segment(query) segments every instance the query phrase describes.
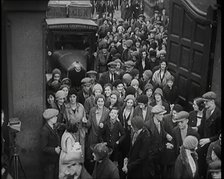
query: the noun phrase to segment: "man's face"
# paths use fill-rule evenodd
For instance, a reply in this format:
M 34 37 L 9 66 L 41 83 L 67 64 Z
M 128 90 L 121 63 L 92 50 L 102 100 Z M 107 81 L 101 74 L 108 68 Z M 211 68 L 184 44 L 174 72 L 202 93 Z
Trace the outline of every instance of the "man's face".
M 209 108 L 213 106 L 213 104 L 214 100 L 205 100 L 204 104 L 205 102 L 205 108 Z
M 179 130 L 183 130 L 187 127 L 188 121 L 188 119 L 184 119 L 184 120 L 178 122 L 178 127 L 181 129 Z
M 90 87 L 91 89 L 91 84 L 84 84 L 83 87 L 83 89 L 85 93 L 89 93 Z
M 141 109 L 145 109 L 146 105 L 143 103 L 138 103 L 138 104 L 140 108 Z
M 159 113 L 160 114 L 155 114 L 156 119 L 160 122 L 163 120 L 163 114 Z

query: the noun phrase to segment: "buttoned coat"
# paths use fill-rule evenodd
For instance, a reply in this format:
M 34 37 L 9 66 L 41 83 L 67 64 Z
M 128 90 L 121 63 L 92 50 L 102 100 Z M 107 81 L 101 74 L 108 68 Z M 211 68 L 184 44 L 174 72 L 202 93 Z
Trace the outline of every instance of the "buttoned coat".
M 147 104 L 147 109 L 145 118 L 145 122 L 151 119 L 152 119 L 152 113 L 151 112 L 152 106 L 148 105 Z M 135 116 L 140 116 L 144 119 L 143 117 L 142 110 L 139 105 L 137 105 L 134 110 L 133 118 Z
M 180 148 L 183 143 L 181 135 L 181 133 L 180 129 L 177 125 L 173 130 L 173 143 L 175 150 L 176 158 L 179 154 Z M 198 140 L 200 137 L 197 131 L 196 130 L 189 126 L 188 125 L 187 132 L 186 136 L 187 136 L 191 135 L 197 137 Z
M 42 161 L 44 165 L 58 163 L 59 159 L 59 154 L 56 153 L 55 148 L 58 146 L 60 146 L 60 138 L 57 132 L 51 128 L 47 122 L 46 122 L 42 129 L 41 130 L 40 137 L 40 141 L 42 153 L 43 160 Z
M 99 82 L 102 86 L 102 87 L 107 83 L 111 83 L 112 85 L 113 81 L 111 80 L 110 79 L 110 72 L 108 71 L 104 72 L 103 72 L 99 80 Z M 114 73 L 114 82 L 116 79 L 120 79 L 120 76 L 118 74 Z
M 96 120 L 96 112 L 97 108 L 95 107 L 93 107 L 90 111 L 89 117 L 86 126 L 87 124 L 88 131 L 86 147 L 86 158 L 88 159 L 92 159 L 92 152 L 90 148 L 91 145 L 95 144 L 100 142 L 99 133 L 99 127 Z M 104 106 L 101 118 L 99 122 L 100 123 L 102 123 L 108 118 L 109 110 L 105 107 Z
M 129 154 L 128 161 L 127 169 L 128 169 L 127 177 L 128 179 L 145 178 L 143 179 L 149 178 L 150 174 L 148 166 L 148 153 L 150 145 L 150 134 L 148 130 L 144 128 L 139 134 L 136 139 L 134 143 L 131 146 Z
M 106 158 L 101 161 L 103 162 L 96 162 L 94 168 L 92 176 L 93 176 L 93 179 L 119 179 L 120 177 L 119 178 L 119 173 L 118 169 L 115 165 L 109 158 Z

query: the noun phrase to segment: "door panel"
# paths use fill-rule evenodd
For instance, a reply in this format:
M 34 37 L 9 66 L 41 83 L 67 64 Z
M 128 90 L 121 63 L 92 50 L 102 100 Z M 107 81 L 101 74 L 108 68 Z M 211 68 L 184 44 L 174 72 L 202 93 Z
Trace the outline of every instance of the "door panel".
M 207 20 L 206 14 L 200 11 L 191 4 L 189 0 L 170 0 L 170 19 L 168 42 L 167 58 L 170 72 L 175 76 L 176 80 L 176 84 L 179 88 L 179 92 L 180 104 L 184 105 L 186 110 L 190 109 L 193 98 L 200 96 L 207 91 L 208 87 L 208 77 L 210 57 L 210 51 L 211 33 L 210 22 L 211 21 Z

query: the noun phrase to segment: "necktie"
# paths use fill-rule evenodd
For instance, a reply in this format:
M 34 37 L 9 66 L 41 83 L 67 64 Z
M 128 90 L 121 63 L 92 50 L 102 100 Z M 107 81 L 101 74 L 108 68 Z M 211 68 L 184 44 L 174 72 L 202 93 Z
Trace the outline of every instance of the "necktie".
M 132 141 L 132 145 L 135 143 L 137 136 L 138 133 L 136 132 L 135 131 L 133 137 Z

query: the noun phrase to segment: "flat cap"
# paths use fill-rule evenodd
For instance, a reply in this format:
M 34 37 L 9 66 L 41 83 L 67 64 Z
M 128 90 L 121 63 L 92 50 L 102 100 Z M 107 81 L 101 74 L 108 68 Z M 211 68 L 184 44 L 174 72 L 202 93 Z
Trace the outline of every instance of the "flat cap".
M 202 97 L 206 100 L 215 100 L 216 98 L 216 93 L 212 92 L 214 91 L 210 91 L 204 94 L 203 95 Z
M 114 63 L 118 63 L 122 64 L 122 61 L 118 58 L 114 60 Z
M 179 122 L 184 120 L 187 119 L 188 119 L 189 115 L 189 113 L 185 111 L 181 111 L 177 113 L 175 118 L 175 122 Z
M 96 72 L 97 71 L 91 70 L 85 73 L 89 74 L 87 75 L 92 74 L 96 75 L 98 73 Z
M 59 113 L 60 112 L 56 109 L 50 108 L 51 109 L 46 109 L 43 113 L 43 117 L 47 120 L 48 120 L 58 115 Z
M 107 64 L 109 68 L 110 67 L 116 67 L 117 65 L 117 63 L 113 61 L 112 61 Z
M 88 77 L 86 77 L 82 79 L 81 82 L 83 84 L 91 83 L 92 81 L 92 79 Z
M 130 60 L 125 62 L 124 61 L 124 65 L 127 67 L 133 67 L 135 64 L 136 63 Z
M 160 105 L 156 105 L 153 107 L 152 108 L 151 112 L 154 114 L 164 114 L 168 111 L 166 111 L 164 106 Z

